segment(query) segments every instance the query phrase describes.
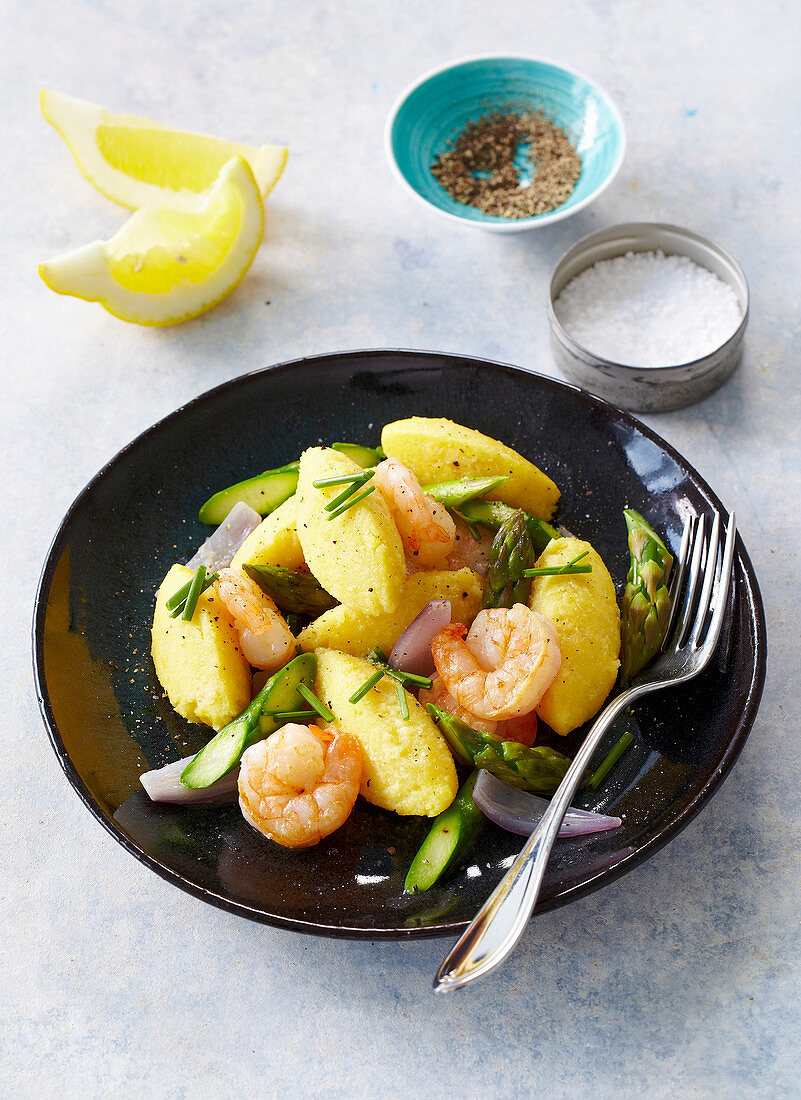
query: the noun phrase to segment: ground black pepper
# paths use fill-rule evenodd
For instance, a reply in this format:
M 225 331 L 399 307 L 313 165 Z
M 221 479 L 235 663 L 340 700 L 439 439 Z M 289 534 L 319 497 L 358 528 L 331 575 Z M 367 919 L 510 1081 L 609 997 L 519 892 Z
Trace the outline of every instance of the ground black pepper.
M 566 201 L 578 181 L 581 171 L 581 160 L 567 134 L 539 111 L 527 110 L 489 114 L 469 123 L 450 150 L 438 156 L 431 167 L 432 174 L 457 202 L 474 206 L 490 215 L 518 219 L 549 212 Z M 523 183 L 514 162 L 520 145 L 524 145 L 531 168 L 531 180 Z

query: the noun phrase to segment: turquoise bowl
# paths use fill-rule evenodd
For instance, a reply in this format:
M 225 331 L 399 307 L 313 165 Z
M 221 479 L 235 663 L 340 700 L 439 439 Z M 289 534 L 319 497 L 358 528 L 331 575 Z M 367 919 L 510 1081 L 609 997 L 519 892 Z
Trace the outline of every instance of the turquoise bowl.
M 542 59 L 520 56 L 478 56 L 454 62 L 426 74 L 403 92 L 391 112 L 385 130 L 386 154 L 397 177 L 415 196 L 445 216 L 462 224 L 496 232 L 512 232 L 536 228 L 568 217 L 598 197 L 613 180 L 622 163 L 625 151 L 625 131 L 620 113 L 605 91 L 583 75 Z M 524 107 L 539 109 L 567 132 L 575 144 L 582 161 L 582 171 L 576 187 L 567 200 L 553 211 L 523 219 L 500 218 L 454 200 L 432 175 L 431 166 L 438 155 L 447 150 L 469 123 L 488 113 Z

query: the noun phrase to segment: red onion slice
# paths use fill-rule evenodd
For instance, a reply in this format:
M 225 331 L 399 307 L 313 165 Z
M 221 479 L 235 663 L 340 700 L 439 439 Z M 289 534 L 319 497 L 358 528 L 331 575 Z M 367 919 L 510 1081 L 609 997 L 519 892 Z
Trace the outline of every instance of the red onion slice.
M 209 573 L 228 567 L 237 551 L 246 538 L 258 527 L 262 520 L 261 516 L 244 502 L 238 501 L 219 526 L 201 545 L 186 565 L 194 570 L 201 564 L 205 565 Z
M 431 654 L 431 643 L 435 635 L 451 622 L 451 606 L 448 600 L 433 600 L 428 603 L 399 637 L 389 657 L 389 666 L 395 669 L 421 676 L 430 676 L 434 671 L 434 663 Z
M 485 815 L 497 825 L 515 834 L 529 836 L 537 826 L 549 804 L 549 800 L 511 786 L 485 770 L 481 770 L 474 787 L 473 796 L 476 803 Z M 621 819 L 579 809 L 569 808 L 558 834 L 560 838 L 591 834 L 617 828 L 622 824 Z
M 188 804 L 220 801 L 237 797 L 237 787 L 238 767 L 233 770 L 210 786 L 202 789 L 190 789 L 183 786 L 180 781 L 180 775 L 193 757 L 187 757 L 176 761 L 161 768 L 149 771 L 140 776 L 140 781 L 151 800 L 159 802 L 179 803 Z

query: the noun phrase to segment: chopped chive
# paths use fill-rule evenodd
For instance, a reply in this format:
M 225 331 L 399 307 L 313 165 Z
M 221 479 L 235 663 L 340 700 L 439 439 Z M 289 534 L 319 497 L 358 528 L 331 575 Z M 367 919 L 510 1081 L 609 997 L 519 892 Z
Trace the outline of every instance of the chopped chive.
M 366 659 L 372 663 L 381 667 L 382 673 L 388 675 L 404 685 L 409 684 L 430 689 L 432 685 L 431 678 L 421 676 L 401 670 L 397 670 L 389 666 L 388 659 L 380 647 L 376 646 L 367 653 Z
M 329 722 L 335 722 L 335 717 L 328 707 L 307 687 L 302 683 L 297 686 L 296 691 L 313 709 L 320 717 Z
M 606 777 L 610 771 L 635 740 L 631 732 L 625 732 L 613 747 L 599 766 L 587 781 L 587 788 L 595 790 Z
M 170 617 L 175 618 L 183 612 L 185 608 L 188 595 L 194 578 L 192 578 L 167 601 L 165 605 L 170 612 Z M 215 572 L 205 578 L 202 585 L 201 592 L 206 591 L 219 577 L 219 573 Z
M 450 510 L 464 522 L 472 538 L 477 542 L 481 541 L 482 535 L 477 524 L 460 510 L 457 507 Z
M 359 471 L 359 472 L 319 479 L 312 482 L 313 487 L 318 488 L 342 484 L 343 485 L 367 480 L 373 475 L 374 471 Z
M 192 580 L 189 592 L 181 616 L 183 620 L 188 622 L 192 620 L 197 603 L 203 587 L 203 583 L 206 577 L 206 566 L 199 565 Z
M 335 497 L 328 503 L 324 506 L 326 511 L 334 511 L 355 492 L 359 486 L 363 484 L 373 476 L 374 471 L 366 471 L 367 476 L 357 479 L 342 492 Z
M 165 606 L 168 611 L 179 610 L 185 602 L 193 580 L 190 579 L 170 597 L 166 601 Z
M 525 569 L 522 574 L 525 578 L 532 578 L 544 576 L 571 575 L 592 573 L 592 565 L 581 565 L 571 566 L 565 565 L 560 567 L 537 567 Z
M 589 550 L 585 550 L 570 561 L 561 566 L 531 568 L 523 571 L 523 575 L 529 578 L 539 576 L 557 575 L 587 573 L 592 571 L 592 566 L 587 564 L 583 565 L 576 564 L 589 554 Z
M 325 511 L 330 512 L 336 509 L 353 495 L 362 484 L 360 481 L 355 481 L 347 486 L 344 490 L 329 501 L 325 506 Z
M 432 679 L 419 676 L 386 666 L 383 671 L 397 682 L 405 686 L 410 685 L 417 687 L 424 687 L 430 689 L 432 685 Z
M 430 677 L 426 677 L 411 673 L 410 673 L 401 670 L 400 675 L 405 683 L 410 683 L 414 685 L 430 689 L 432 686 L 433 681 Z
M 350 704 L 356 704 L 384 677 L 384 670 L 380 669 L 366 680 L 349 699 Z
M 402 719 L 405 721 L 409 719 L 409 710 L 405 692 L 401 683 L 396 681 L 395 686 Z
M 276 719 L 307 719 L 313 717 L 313 712 L 309 710 L 279 711 L 263 710 L 261 713 L 262 715 Z
M 589 554 L 589 550 L 585 550 L 570 561 L 561 566 L 543 567 L 538 567 L 527 569 L 523 571 L 523 576 L 530 578 L 541 576 L 562 575 L 567 575 L 584 573 L 588 573 L 592 571 L 592 566 L 588 564 L 582 565 L 576 564 Z
M 376 646 L 367 653 L 366 658 L 370 662 L 380 667 L 382 673 L 389 676 L 399 683 L 405 686 L 410 685 L 430 689 L 433 682 L 431 678 L 420 676 L 416 674 L 394 669 L 389 666 L 388 659 L 380 647 Z
M 340 515 L 375 491 L 375 486 L 369 486 L 356 496 L 346 500 L 337 510 L 329 512 L 328 519 L 330 520 Z
M 470 535 L 475 542 L 480 542 L 482 537 L 480 532 L 477 526 L 474 522 L 463 517 Z

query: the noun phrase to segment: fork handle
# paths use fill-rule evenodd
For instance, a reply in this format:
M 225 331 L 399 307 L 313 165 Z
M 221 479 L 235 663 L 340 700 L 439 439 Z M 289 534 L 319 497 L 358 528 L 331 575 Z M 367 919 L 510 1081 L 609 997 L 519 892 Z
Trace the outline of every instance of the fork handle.
M 527 925 L 536 904 L 553 844 L 576 790 L 597 747 L 620 712 L 644 691 L 636 686 L 628 689 L 609 703 L 599 715 L 560 784 L 540 822 L 506 874 L 441 965 L 434 980 L 434 989 L 439 993 L 459 988 L 490 972 L 502 962 L 512 950 Z

